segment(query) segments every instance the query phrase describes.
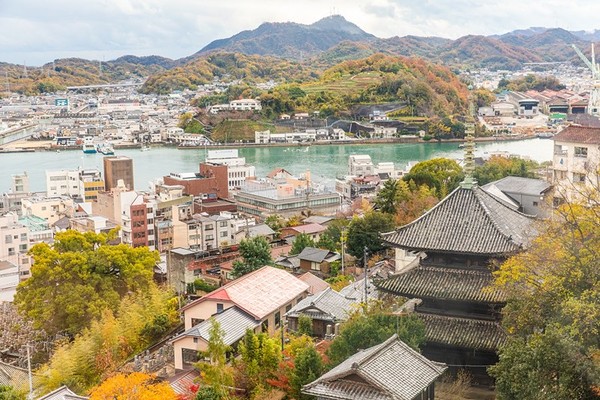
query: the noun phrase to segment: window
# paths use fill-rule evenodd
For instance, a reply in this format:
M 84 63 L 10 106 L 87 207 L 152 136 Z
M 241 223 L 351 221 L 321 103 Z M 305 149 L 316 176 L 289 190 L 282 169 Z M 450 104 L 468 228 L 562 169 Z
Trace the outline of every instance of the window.
M 588 150 L 587 147 L 575 147 L 574 149 L 574 153 L 575 157 L 587 157 Z
M 203 319 L 192 318 L 191 321 L 192 326 L 195 326 L 199 324 L 205 320 Z
M 10 256 L 15 255 L 15 248 L 8 248 L 8 255 Z
M 5 243 L 12 243 L 12 235 L 6 235 L 5 238 Z
M 228 222 L 226 221 L 221 221 L 220 223 L 220 227 L 226 227 L 228 226 Z
M 21 241 L 27 241 L 27 233 L 21 233 L 20 238 Z
M 290 311 L 292 307 L 291 303 L 290 305 L 289 303 L 286 307 L 286 313 Z
M 585 174 L 577 173 L 573 173 L 573 182 L 576 183 L 585 183 L 586 179 L 586 175 Z
M 213 238 L 215 237 L 211 234 L 207 234 L 206 237 L 205 241 L 206 239 L 206 241 L 211 240 L 215 239 Z
M 281 316 L 279 311 L 275 313 L 275 327 L 279 327 L 281 322 Z
M 198 338 L 196 337 L 194 337 L 193 340 L 194 343 L 198 343 Z
M 538 202 L 536 201 L 534 201 L 533 204 L 533 206 L 537 207 L 538 206 Z
M 224 305 L 222 303 L 218 303 L 216 304 L 217 308 L 217 313 L 222 313 L 224 308 Z
M 26 252 L 27 252 L 27 244 L 22 244 L 20 245 L 19 246 L 19 250 L 21 253 Z
M 224 231 L 220 233 L 220 237 L 227 237 L 228 235 L 226 231 Z

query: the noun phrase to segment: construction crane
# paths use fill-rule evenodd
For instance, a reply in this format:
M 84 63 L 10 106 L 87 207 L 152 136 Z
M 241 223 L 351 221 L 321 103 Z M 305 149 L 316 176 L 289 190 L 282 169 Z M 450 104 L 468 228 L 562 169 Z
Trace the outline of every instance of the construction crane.
M 591 60 L 588 60 L 586 56 L 579 50 L 577 46 L 573 44 L 572 46 L 575 51 L 580 58 L 590 70 L 592 74 L 592 89 L 590 90 L 590 94 L 588 106 L 587 110 L 590 115 L 600 116 L 600 71 L 598 65 L 595 60 L 594 44 L 592 42 L 591 47 Z

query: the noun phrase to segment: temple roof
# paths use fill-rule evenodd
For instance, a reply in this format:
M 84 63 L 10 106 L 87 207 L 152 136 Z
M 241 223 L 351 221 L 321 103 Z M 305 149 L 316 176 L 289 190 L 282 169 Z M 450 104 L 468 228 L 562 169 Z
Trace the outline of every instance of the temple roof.
M 430 343 L 435 343 L 450 346 L 472 349 L 495 351 L 506 342 L 506 335 L 498 322 L 485 320 L 462 318 L 423 313 L 418 313 L 418 315 L 423 321 L 425 325 L 425 331 L 426 341 Z
M 405 297 L 412 298 L 433 298 L 438 299 L 493 303 L 502 303 L 506 301 L 505 294 L 499 290 L 490 288 L 493 281 L 493 277 L 490 271 L 481 269 L 471 270 L 448 267 L 419 265 L 407 271 L 384 280 L 376 281 L 375 285 L 381 290 Z
M 515 211 L 494 197 L 477 186 L 471 188 L 458 188 L 418 219 L 391 232 L 382 235 L 385 242 L 393 246 L 409 249 L 415 251 L 429 251 L 493 256 L 498 255 L 506 255 L 519 251 L 528 244 L 530 234 L 533 230 L 534 217 Z
M 358 352 L 314 381 L 304 386 L 302 392 L 324 399 L 354 399 L 377 400 L 412 400 L 436 380 L 446 370 L 446 365 L 434 362 L 429 360 L 398 339 L 395 333 L 391 338 L 380 344 Z

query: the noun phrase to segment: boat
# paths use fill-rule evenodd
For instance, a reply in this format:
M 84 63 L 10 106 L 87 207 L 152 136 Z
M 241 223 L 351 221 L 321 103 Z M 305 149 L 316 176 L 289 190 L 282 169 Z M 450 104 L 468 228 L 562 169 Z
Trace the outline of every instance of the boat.
M 150 146 L 146 145 L 142 145 L 141 150 L 141 151 L 146 152 L 144 151 L 148 151 L 150 150 Z
M 545 139 L 553 138 L 554 134 L 553 132 L 538 132 L 536 135 L 538 138 Z
M 97 151 L 102 154 L 105 155 L 114 155 L 114 148 L 109 144 L 99 144 L 97 147 Z
M 85 143 L 84 142 L 82 149 L 84 154 L 93 154 L 97 153 L 97 149 L 96 148 L 93 144 Z

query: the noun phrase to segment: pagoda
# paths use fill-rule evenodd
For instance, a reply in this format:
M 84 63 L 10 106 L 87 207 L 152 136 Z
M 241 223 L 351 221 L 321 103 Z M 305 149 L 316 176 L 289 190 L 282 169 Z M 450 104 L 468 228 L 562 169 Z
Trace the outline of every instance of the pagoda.
M 499 290 L 491 287 L 493 280 L 492 272 L 506 259 L 526 248 L 534 228 L 534 217 L 519 212 L 509 207 L 501 200 L 481 189 L 473 178 L 473 129 L 469 125 L 465 154 L 465 178 L 461 185 L 429 211 L 416 220 L 382 236 L 384 241 L 402 253 L 417 255 L 411 262 L 407 262 L 395 275 L 374 283 L 380 291 L 416 300 L 410 303 L 416 304 L 414 311 L 425 323 L 426 342 L 422 350 L 424 357 L 447 364 L 451 370 L 467 369 L 474 378 L 474 383 L 485 384 L 493 383 L 485 368 L 498 362 L 497 350 L 506 341 L 506 335 L 500 324 L 501 310 L 507 300 L 505 294 Z

